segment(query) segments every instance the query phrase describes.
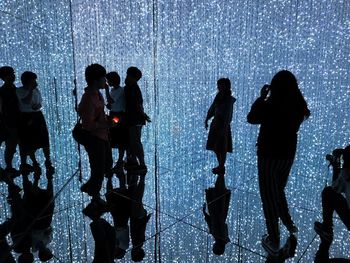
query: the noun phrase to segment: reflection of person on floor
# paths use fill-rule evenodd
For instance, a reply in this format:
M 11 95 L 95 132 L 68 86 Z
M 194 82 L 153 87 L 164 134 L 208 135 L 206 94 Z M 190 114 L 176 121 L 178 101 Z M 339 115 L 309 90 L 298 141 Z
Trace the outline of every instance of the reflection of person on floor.
M 129 231 L 131 237 L 132 245 L 131 256 L 133 261 L 142 261 L 145 255 L 143 248 L 143 244 L 145 241 L 145 233 L 147 224 L 152 214 L 147 214 L 147 212 L 143 205 L 142 200 L 145 186 L 144 177 L 132 175 L 128 189 L 124 188 L 113 188 L 111 178 L 108 180 L 106 197 L 113 219 L 117 237 L 117 258 L 123 258 L 129 246 Z M 130 228 L 128 223 L 130 218 Z
M 88 206 L 84 208 L 83 213 L 89 217 L 92 221 L 90 225 L 91 232 L 95 242 L 94 258 L 93 263 L 101 263 L 99 262 L 108 263 L 113 263 L 116 256 L 116 250 L 115 252 L 116 242 L 116 236 L 114 228 L 104 219 L 101 217 L 106 210 L 102 202 L 97 202 L 96 200 L 92 200 Z
M 338 176 L 332 176 L 336 179 L 332 182 L 332 186 L 325 187 L 322 192 L 322 209 L 323 223 L 316 221 L 314 226 L 316 233 L 321 237 L 321 244 L 318 252 L 316 255 L 317 262 L 326 262 L 329 258 L 329 249 L 333 240 L 333 215 L 335 211 L 338 214 L 341 220 L 350 232 L 350 145 L 340 152 L 343 160 L 343 164 L 339 172 Z M 340 166 L 341 160 L 334 156 L 334 158 L 326 158 L 331 161 L 331 165 Z
M 10 219 L 7 219 L 6 221 L 1 224 L 0 225 L 0 262 L 3 263 L 15 263 L 15 260 L 11 252 L 11 248 L 7 241 L 6 237 L 10 232 L 11 228 L 11 224 L 12 224 Z
M 217 86 L 218 92 L 213 102 L 208 111 L 207 116 L 205 122 L 205 128 L 208 129 L 208 122 L 212 117 L 213 119 L 210 126 L 206 148 L 208 150 L 214 151 L 216 155 L 218 162 L 218 166 L 212 169 L 213 174 L 225 174 L 225 165 L 227 152 L 232 152 L 232 140 L 231 129 L 230 124 L 232 120 L 233 105 L 236 100 L 231 94 L 231 81 L 227 78 L 222 78 L 217 81 Z
M 260 129 L 257 142 L 258 172 L 260 192 L 266 224 L 268 234 L 263 236 L 262 241 L 263 247 L 271 254 L 277 254 L 280 246 L 279 218 L 287 228 L 290 233 L 296 233 L 298 230 L 291 218 L 284 190 L 286 186 L 291 168 L 294 161 L 297 145 L 298 130 L 302 122 L 309 117 L 310 113 L 304 98 L 298 86 L 295 76 L 290 72 L 286 70 L 282 70 L 275 75 L 272 80 L 270 85 L 264 85 L 261 91 L 260 96 L 253 104 L 247 118 L 248 122 L 252 124 L 260 124 Z
M 125 105 L 125 99 L 124 88 L 120 86 L 120 75 L 116 72 L 109 72 L 106 76 L 108 83 L 112 88 L 109 93 L 107 86 L 106 91 L 106 95 L 108 102 L 107 107 L 110 111 L 110 118 L 114 119 L 117 123 L 117 125 L 109 130 L 110 134 L 111 148 L 118 148 L 118 160 L 116 164 L 112 170 L 118 174 L 120 174 L 123 170 L 123 160 L 128 144 L 128 130 L 126 126 Z
M 54 204 L 53 200 L 54 194 L 53 189 L 52 170 L 51 173 L 47 172 L 46 174 L 47 180 L 47 184 L 46 189 L 39 188 L 38 185 L 40 177 L 36 174 L 34 174 L 34 182 L 32 183 L 29 181 L 27 176 L 23 174 L 23 185 L 25 193 L 26 204 L 26 208 L 31 219 L 32 252 L 38 251 L 38 256 L 41 261 L 46 261 L 50 260 L 53 256 L 51 250 L 47 247 L 52 240 L 52 229 L 51 225 L 53 216 L 54 208 Z
M 40 166 L 35 157 L 35 153 L 38 149 L 42 149 L 45 157 L 45 166 L 49 173 L 55 172 L 51 162 L 50 155 L 49 135 L 48 130 L 44 116 L 41 110 L 42 108 L 42 99 L 41 94 L 37 86 L 37 74 L 26 70 L 21 76 L 21 81 L 24 86 L 17 89 L 17 93 L 21 115 L 21 121 L 19 127 L 19 143 L 21 155 L 21 163 L 20 168 L 21 172 L 31 172 L 40 170 Z M 27 156 L 31 157 L 34 166 L 27 164 Z
M 101 89 L 105 89 L 106 83 L 106 71 L 104 67 L 98 64 L 92 64 L 87 67 L 85 71 L 85 77 L 87 85 L 78 107 L 78 111 L 82 122 L 82 128 L 89 133 L 89 139 L 84 146 L 88 154 L 91 173 L 89 180 L 81 186 L 81 191 L 86 193 L 96 199 L 100 199 L 100 189 L 101 189 L 105 174 L 109 173 L 112 163 L 112 158 L 108 135 L 108 129 L 116 125 L 111 121 L 107 120 L 104 110 L 104 100 L 99 90 Z
M 132 170 L 136 174 L 147 174 L 147 168 L 145 164 L 144 155 L 144 151 L 143 146 L 141 141 L 142 129 L 146 122 L 150 122 L 150 118 L 148 116 L 144 111 L 142 94 L 138 82 L 142 76 L 141 72 L 138 68 L 134 67 L 130 67 L 127 71 L 127 75 L 125 81 L 125 88 L 124 88 L 126 104 L 126 116 L 128 124 L 129 136 L 129 152 L 128 159 L 127 170 Z
M 1 107 L 0 111 L 1 125 L 3 135 L 0 142 L 1 143 L 5 140 L 5 148 L 4 157 L 6 165 L 5 172 L 12 174 L 16 174 L 17 170 L 13 168 L 12 163 L 18 142 L 18 129 L 20 114 L 17 95 L 16 94 L 16 88 L 14 84 L 15 78 L 15 73 L 13 68 L 8 66 L 4 66 L 0 68 L 0 79 L 4 81 L 4 83 L 0 89 L 0 95 Z
M 212 234 L 215 241 L 213 248 L 213 253 L 217 255 L 221 255 L 224 253 L 226 244 L 230 241 L 228 233 L 228 227 L 226 223 L 225 224 L 228 212 L 231 194 L 231 191 L 226 188 L 225 183 L 224 174 L 219 174 L 216 181 L 214 188 L 209 188 L 205 190 L 208 214 L 205 209 L 205 204 L 203 207 L 203 213 L 209 229 L 210 234 Z
M 13 244 L 12 246 L 15 253 L 20 254 L 18 258 L 18 262 L 33 262 L 34 260 L 33 254 L 31 252 L 31 247 L 32 243 L 30 226 L 31 222 L 31 218 L 27 209 L 26 198 L 26 192 L 25 190 L 22 198 L 21 193 L 21 188 L 14 183 L 12 177 L 7 177 L 5 182 L 7 183 L 8 187 L 8 202 L 10 206 L 11 210 L 11 216 L 10 223 L 11 221 L 10 229 L 10 233 Z

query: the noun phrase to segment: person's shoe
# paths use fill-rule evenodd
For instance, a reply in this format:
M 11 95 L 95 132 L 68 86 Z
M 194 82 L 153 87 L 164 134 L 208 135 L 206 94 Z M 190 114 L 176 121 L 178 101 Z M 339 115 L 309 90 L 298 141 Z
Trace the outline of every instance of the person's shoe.
M 298 231 L 298 228 L 293 224 L 289 226 L 287 226 L 287 229 L 291 235 L 297 235 Z
M 261 241 L 262 243 L 263 248 L 272 256 L 277 256 L 279 253 L 279 243 L 272 242 L 267 234 L 263 236 Z
M 55 168 L 52 164 L 51 161 L 47 160 L 46 159 L 45 164 L 46 170 L 51 173 L 54 173 L 55 172 Z
M 332 228 L 324 226 L 324 224 L 320 222 L 316 221 L 314 224 L 314 229 L 316 233 L 321 237 L 319 238 L 326 240 L 324 241 L 332 242 L 333 238 L 333 232 Z
M 34 172 L 34 167 L 31 165 L 26 163 L 22 163 L 21 165 L 20 163 L 20 172 L 23 173 L 30 172 L 28 173 L 33 172 Z
M 212 169 L 212 173 L 217 175 L 224 174 L 225 174 L 225 167 L 218 167 L 220 166 L 216 167 Z
M 12 167 L 7 167 L 5 170 L 5 174 L 6 172 L 9 176 L 16 177 L 20 175 L 20 172 L 14 168 Z

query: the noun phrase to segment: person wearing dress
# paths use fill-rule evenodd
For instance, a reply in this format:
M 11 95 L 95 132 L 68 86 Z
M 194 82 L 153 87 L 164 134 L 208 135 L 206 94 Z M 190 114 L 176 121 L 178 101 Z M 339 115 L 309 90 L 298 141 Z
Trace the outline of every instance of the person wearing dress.
M 213 118 L 212 123 L 211 121 L 206 148 L 206 149 L 214 152 L 218 161 L 218 166 L 212 169 L 213 174 L 225 174 L 225 164 L 226 160 L 227 152 L 232 152 L 232 139 L 230 123 L 232 122 L 233 105 L 236 100 L 232 95 L 231 86 L 231 81 L 227 78 L 222 78 L 217 81 L 217 86 L 218 92 L 213 102 L 208 111 L 207 116 L 205 120 L 205 128 L 208 129 L 208 121 Z

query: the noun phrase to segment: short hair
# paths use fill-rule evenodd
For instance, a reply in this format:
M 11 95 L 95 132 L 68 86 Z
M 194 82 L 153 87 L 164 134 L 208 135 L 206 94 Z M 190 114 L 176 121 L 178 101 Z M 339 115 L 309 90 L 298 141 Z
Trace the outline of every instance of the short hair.
M 106 77 L 106 69 L 102 66 L 100 64 L 94 63 L 96 64 L 92 64 L 86 67 L 85 72 L 85 79 L 88 85 L 90 85 L 104 77 Z
M 37 75 L 33 72 L 29 71 L 24 71 L 26 72 L 22 73 L 21 77 L 21 81 L 23 85 L 27 85 L 31 80 L 35 80 L 37 79 Z
M 129 67 L 127 70 L 127 76 L 131 77 L 137 80 L 137 82 L 140 78 L 141 80 L 142 74 L 142 72 L 136 67 Z
M 0 69 L 0 77 L 3 81 L 5 77 L 11 74 L 14 74 L 14 69 L 12 67 L 8 66 L 2 66 Z
M 120 78 L 119 74 L 117 72 L 113 71 L 111 72 L 109 72 L 106 76 L 108 82 L 111 82 L 115 81 L 120 84 L 121 79 Z

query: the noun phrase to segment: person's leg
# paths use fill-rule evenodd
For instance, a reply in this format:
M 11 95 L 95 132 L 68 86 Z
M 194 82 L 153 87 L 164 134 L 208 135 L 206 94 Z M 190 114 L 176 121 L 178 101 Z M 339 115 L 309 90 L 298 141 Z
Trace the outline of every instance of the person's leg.
M 129 128 L 130 144 L 130 151 L 131 155 L 136 157 L 138 161 L 141 166 L 145 166 L 144 156 L 144 152 L 143 147 L 141 140 L 141 136 L 142 126 L 133 126 Z
M 290 232 L 297 232 L 297 229 L 294 224 L 290 215 L 287 201 L 285 193 L 285 189 L 293 162 L 292 158 L 291 160 L 282 160 L 278 161 L 278 166 L 275 175 L 275 180 L 277 192 L 278 208 L 279 217 L 280 217 L 282 222 L 287 228 Z
M 323 210 L 323 222 L 326 227 L 332 227 L 333 225 L 332 219 L 333 215 L 333 211 L 335 210 L 344 224 L 347 228 L 349 231 L 350 229 L 350 210 L 348 206 L 347 202 L 345 198 L 342 194 L 336 192 L 330 187 L 328 187 L 323 191 L 322 196 L 322 203 L 324 203 Z
M 8 169 L 12 169 L 12 162 L 16 149 L 18 142 L 18 138 L 17 129 L 13 128 L 10 128 L 8 132 L 9 132 L 8 136 L 5 141 L 5 151 L 4 155 L 6 167 Z
M 279 228 L 278 223 L 278 214 L 277 205 L 275 184 L 273 179 L 273 175 L 276 169 L 276 164 L 274 160 L 267 159 L 258 157 L 258 164 L 259 184 L 260 194 L 262 202 L 265 219 L 267 231 L 270 239 L 276 246 L 279 246 L 280 238 Z
M 125 149 L 123 148 L 118 148 L 118 161 L 116 162 L 121 163 L 122 163 L 124 158 L 125 153 Z
M 90 142 L 84 146 L 88 154 L 91 174 L 89 179 L 82 187 L 82 191 L 87 192 L 91 196 L 99 196 L 100 189 L 101 189 L 104 176 L 105 168 L 105 143 L 103 140 L 91 137 Z

